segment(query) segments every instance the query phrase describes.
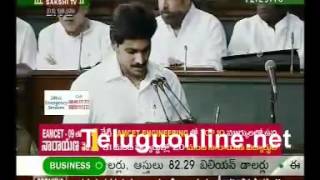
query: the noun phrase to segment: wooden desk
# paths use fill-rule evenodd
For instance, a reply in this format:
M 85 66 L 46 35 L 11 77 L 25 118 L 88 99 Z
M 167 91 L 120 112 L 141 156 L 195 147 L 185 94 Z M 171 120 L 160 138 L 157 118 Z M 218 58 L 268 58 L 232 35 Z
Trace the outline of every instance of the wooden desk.
M 233 71 L 219 72 L 214 72 L 207 69 L 193 69 L 187 72 L 177 70 L 175 71 L 182 83 L 193 115 L 197 118 L 199 123 L 213 123 L 217 106 L 220 106 L 221 113 L 219 123 L 271 123 L 269 116 L 270 112 L 269 104 L 270 94 L 270 86 L 268 76 L 266 72 L 237 72 Z M 292 136 L 292 144 L 296 144 L 300 145 L 304 144 L 304 76 L 301 72 L 292 74 L 285 72 L 277 73 L 279 94 L 276 108 L 277 122 L 283 124 L 285 129 L 289 129 Z M 28 128 L 35 139 L 37 139 L 37 125 L 41 123 L 60 123 L 62 120 L 62 116 L 43 116 L 44 90 L 68 90 L 72 82 L 80 73 L 79 71 L 34 71 L 32 74 L 30 88 L 32 102 L 29 104 L 32 108 Z

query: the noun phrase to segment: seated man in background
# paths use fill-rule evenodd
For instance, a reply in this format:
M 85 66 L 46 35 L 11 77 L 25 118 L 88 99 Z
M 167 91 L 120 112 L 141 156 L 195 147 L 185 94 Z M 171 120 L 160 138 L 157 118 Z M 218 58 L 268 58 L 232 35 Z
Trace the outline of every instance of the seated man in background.
M 160 14 L 157 18 L 158 28 L 152 40 L 152 49 L 150 57 L 150 60 L 162 65 L 167 66 L 174 64 L 182 64 L 186 61 L 188 66 L 203 66 L 212 67 L 218 70 L 222 70 L 221 57 L 226 55 L 227 49 L 225 31 L 220 21 L 214 16 L 195 7 L 191 0 L 158 0 L 158 3 Z
M 37 146 L 35 142 L 32 138 L 29 132 L 18 122 L 16 124 L 16 155 L 37 155 L 38 153 Z
M 37 69 L 42 70 L 79 70 L 93 67 L 99 63 L 109 55 L 112 51 L 111 45 L 108 34 L 109 34 L 109 26 L 100 22 L 88 19 L 86 15 L 88 12 L 88 7 L 84 5 L 79 8 L 79 9 L 75 15 L 71 16 L 66 15 L 61 17 L 59 15 L 59 22 L 50 25 L 39 32 L 39 50 L 37 58 Z
M 259 4 L 257 7 L 257 14 L 251 17 L 242 19 L 235 24 L 232 36 L 229 45 L 228 50 L 229 55 L 235 55 L 249 53 L 256 53 L 260 52 L 282 50 L 291 48 L 293 42 L 293 48 L 298 50 L 299 57 L 300 61 L 300 69 L 304 69 L 304 22 L 294 15 L 288 12 L 287 7 L 279 5 L 268 5 Z
M 148 61 L 151 48 L 151 39 L 157 27 L 156 19 L 152 13 L 141 4 L 134 3 L 130 4 L 121 4 L 115 10 L 113 17 L 113 24 L 110 30 L 110 37 L 115 53 L 113 56 L 95 67 L 79 76 L 72 84 L 71 90 L 81 90 L 89 92 L 90 100 L 90 114 L 83 116 L 65 116 L 62 123 L 136 123 L 159 122 L 176 121 L 181 120 L 179 116 L 173 109 L 164 93 L 159 88 L 159 93 L 166 113 L 164 112 L 160 101 L 152 83 L 155 80 L 159 77 L 164 77 L 167 81 L 173 91 L 184 105 L 188 107 L 184 91 L 176 75 L 172 71 Z M 170 92 L 167 93 L 182 118 L 187 120 L 188 114 Z
M 30 68 L 35 70 L 36 62 L 37 46 L 37 42 L 35 34 L 33 29 L 31 25 L 21 19 L 17 17 L 16 18 L 16 64 L 25 64 Z

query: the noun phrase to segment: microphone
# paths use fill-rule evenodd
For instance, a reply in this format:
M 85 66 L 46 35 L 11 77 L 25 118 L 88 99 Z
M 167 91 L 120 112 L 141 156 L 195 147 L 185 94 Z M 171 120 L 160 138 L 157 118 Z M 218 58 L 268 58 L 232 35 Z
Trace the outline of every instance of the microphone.
M 155 92 L 156 92 L 158 98 L 160 102 L 161 106 L 166 118 L 167 122 L 169 123 L 170 121 L 168 117 L 167 113 L 165 109 L 162 101 L 158 91 L 158 86 L 159 80 L 157 79 L 153 80 L 152 79 L 151 83 Z
M 276 65 L 274 61 L 272 60 L 268 60 L 267 62 L 266 60 L 265 66 L 265 70 L 268 72 L 271 83 L 272 89 L 273 94 L 274 94 L 276 100 L 277 95 L 277 91 L 276 78 L 275 72 L 276 68 Z
M 272 89 L 270 105 L 271 112 L 270 117 L 272 121 L 272 123 L 276 123 L 275 110 L 275 102 L 277 98 L 277 94 L 276 77 L 275 72 L 276 66 L 275 62 L 272 60 L 268 60 L 265 64 L 265 70 L 268 72 L 271 83 L 271 89 Z
M 186 120 L 182 120 L 182 122 L 187 123 L 192 123 L 196 122 L 196 120 L 192 115 L 191 113 L 181 101 L 173 91 L 166 79 L 165 77 L 160 76 L 159 75 L 157 79 L 161 82 L 160 84 L 170 91 L 170 92 L 182 107 L 187 114 L 188 114 L 189 117 L 190 118 Z M 169 97 L 167 95 L 168 100 L 170 101 Z
M 291 36 L 291 59 L 290 68 L 290 72 L 293 73 L 293 64 L 294 50 L 294 34 L 292 31 Z

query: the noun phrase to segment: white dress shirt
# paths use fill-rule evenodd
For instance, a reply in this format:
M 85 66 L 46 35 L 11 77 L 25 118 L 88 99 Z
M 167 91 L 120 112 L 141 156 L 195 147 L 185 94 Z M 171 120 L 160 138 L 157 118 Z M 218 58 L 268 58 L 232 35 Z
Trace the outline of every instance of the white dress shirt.
M 282 50 L 287 49 L 291 49 L 291 43 L 292 45 L 291 37 L 292 31 L 294 35 L 293 48 L 299 49 L 298 51 L 300 62 L 300 68 L 304 70 L 304 22 L 294 15 L 287 12 L 287 15 L 275 25 L 275 29 L 269 26 L 266 22 L 261 19 L 259 15 L 255 15 L 251 17 L 242 19 L 235 24 L 232 36 L 228 47 L 229 55 L 234 55 L 250 53 L 256 53 L 260 52 Z
M 36 64 L 37 44 L 36 37 L 33 29 L 31 25 L 21 19 L 17 17 L 16 20 L 16 64 L 24 63 L 24 64 L 28 65 L 31 69 L 35 69 Z
M 92 20 L 89 20 L 89 28 L 75 37 L 68 35 L 60 22 L 55 23 L 43 29 L 39 34 L 39 50 L 37 58 L 37 69 L 42 70 L 77 70 L 81 68 L 87 68 L 95 66 L 99 62 L 106 58 L 109 55 L 107 54 L 112 52 L 111 44 L 109 36 L 109 26 L 100 22 Z M 50 58 L 54 60 L 54 64 L 50 64 Z
M 150 57 L 150 60 L 158 64 L 165 66 L 169 66 L 168 58 L 171 57 L 179 60 L 185 63 L 185 45 L 187 48 L 187 66 L 210 66 L 215 68 L 218 70 L 222 70 L 221 57 L 226 55 L 227 51 L 226 38 L 224 29 L 220 21 L 214 16 L 197 8 L 192 4 L 183 21 L 177 37 L 175 36 L 174 31 L 171 26 L 167 25 L 161 17 L 162 16 L 157 17 L 157 21 L 158 27 L 152 39 L 152 49 Z
M 166 122 L 166 118 L 163 111 L 158 97 L 150 82 L 158 76 L 161 76 L 166 78 L 173 91 L 188 109 L 188 106 L 184 91 L 177 77 L 173 72 L 158 65 L 149 62 L 147 68 L 148 68 L 148 72 L 144 80 L 140 84 L 140 89 L 136 88 L 133 84 L 127 77 L 123 76 L 116 58 L 115 55 L 113 57 L 84 73 L 75 80 L 72 85 L 71 90 L 80 90 L 89 91 L 90 101 L 90 116 L 65 116 L 63 122 L 64 123 L 135 123 L 158 122 Z M 159 90 L 161 98 L 170 120 L 179 120 L 178 116 L 175 112 L 163 93 Z M 173 102 L 178 111 L 184 119 L 188 117 L 187 114 L 174 98 L 167 90 L 167 93 Z

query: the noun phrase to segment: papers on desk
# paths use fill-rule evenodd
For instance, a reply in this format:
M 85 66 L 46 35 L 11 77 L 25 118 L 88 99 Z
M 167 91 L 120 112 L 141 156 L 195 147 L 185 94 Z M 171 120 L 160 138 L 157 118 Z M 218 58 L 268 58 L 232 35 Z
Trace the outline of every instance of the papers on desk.
M 220 72 L 222 71 L 217 71 L 214 67 L 206 65 L 198 65 L 188 66 L 185 71 L 183 65 L 179 66 L 173 66 L 167 67 L 168 69 L 178 72 L 190 72 L 188 71 L 197 72 Z

